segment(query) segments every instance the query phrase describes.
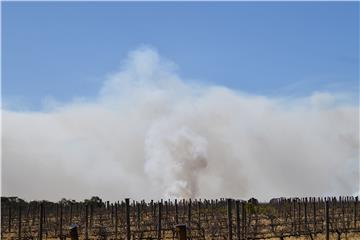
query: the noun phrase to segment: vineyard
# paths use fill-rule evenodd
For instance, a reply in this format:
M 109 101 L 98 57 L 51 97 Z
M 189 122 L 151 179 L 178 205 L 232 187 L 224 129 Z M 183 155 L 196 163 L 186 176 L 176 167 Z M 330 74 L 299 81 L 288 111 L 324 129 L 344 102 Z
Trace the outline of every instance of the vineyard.
M 253 198 L 247 201 L 228 199 L 204 200 L 199 199 L 181 200 L 166 200 L 145 202 L 126 199 L 111 203 L 96 197 L 80 202 L 64 199 L 56 203 L 45 201 L 35 201 L 27 202 L 15 197 L 2 197 L 1 212 L 1 239 L 8 239 L 102 239 L 113 239 L 128 240 L 145 239 L 149 240 L 158 239 L 207 239 L 232 240 L 255 239 L 360 239 L 360 226 L 358 197 L 320 198 L 285 198 L 273 199 L 267 203 L 262 203 Z

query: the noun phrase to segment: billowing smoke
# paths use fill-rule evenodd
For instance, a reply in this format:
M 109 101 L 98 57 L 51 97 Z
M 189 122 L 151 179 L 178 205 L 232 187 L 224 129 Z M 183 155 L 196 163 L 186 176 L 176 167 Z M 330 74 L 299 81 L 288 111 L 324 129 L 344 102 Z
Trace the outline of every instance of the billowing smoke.
M 26 199 L 43 199 L 58 200 L 63 197 L 75 199 L 82 199 L 95 195 L 112 200 L 128 197 L 139 199 L 156 199 L 164 197 L 197 197 L 206 198 L 223 197 L 246 198 L 253 196 L 264 200 L 272 197 L 295 196 L 349 195 L 359 191 L 359 106 L 349 103 L 347 94 L 324 92 L 315 92 L 309 96 L 300 98 L 257 96 L 220 86 L 199 83 L 182 79 L 176 72 L 176 64 L 160 57 L 154 49 L 141 48 L 131 52 L 119 71 L 106 79 L 96 99 L 77 98 L 70 103 L 56 104 L 43 111 L 14 111 L 10 109 L 2 109 L 2 195 L 19 195 Z
M 150 178 L 156 178 L 158 181 L 160 186 L 164 186 L 164 196 L 167 198 L 171 198 L 175 197 L 180 198 L 193 198 L 198 191 L 198 174 L 200 174 L 200 170 L 207 166 L 206 154 L 207 150 L 206 146 L 207 144 L 206 140 L 185 127 L 178 128 L 178 126 L 167 126 L 168 122 L 164 122 L 165 127 L 157 125 L 151 128 L 147 137 L 145 150 L 146 156 L 145 171 Z

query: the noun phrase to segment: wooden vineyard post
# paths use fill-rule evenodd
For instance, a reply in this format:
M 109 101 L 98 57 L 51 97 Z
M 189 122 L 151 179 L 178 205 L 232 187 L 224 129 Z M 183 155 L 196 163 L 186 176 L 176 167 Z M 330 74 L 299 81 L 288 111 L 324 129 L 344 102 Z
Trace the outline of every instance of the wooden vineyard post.
M 313 198 L 312 207 L 313 205 L 313 229 L 315 236 L 317 233 L 317 224 L 316 220 L 317 222 L 316 213 L 316 200 L 317 199 Z
M 323 208 L 321 207 L 325 204 L 326 198 L 322 198 L 322 196 L 319 201 L 319 208 Z M 322 225 L 321 223 L 321 232 L 324 232 L 325 231 L 325 227 L 324 220 Z M 325 216 L 324 212 L 323 215 L 321 219 L 323 219 L 324 215 Z M 325 212 L 325 207 L 324 210 Z
M 295 235 L 296 231 L 296 200 L 294 199 L 292 199 L 292 219 L 293 231 L 293 235 Z
M 21 228 L 22 220 L 21 205 L 19 205 L 18 214 L 18 239 L 21 240 Z
M 140 203 L 138 203 L 136 204 L 137 210 L 137 216 L 136 214 L 137 218 L 137 229 L 140 230 L 141 218 L 141 216 Z
M 342 215 L 342 227 L 345 231 L 346 228 L 345 219 L 345 206 L 346 202 L 345 198 L 342 198 L 340 202 Z
M 242 221 L 242 239 L 246 239 L 246 230 L 247 232 L 246 225 L 246 203 L 244 202 L 241 203 L 242 211 L 242 215 L 241 213 Z
M 57 235 L 58 231 L 59 217 L 59 204 L 56 204 L 56 215 L 55 220 L 56 224 L 55 231 L 55 235 Z
M 187 219 L 188 223 L 187 227 L 188 226 L 189 233 L 190 237 L 192 233 L 191 228 L 192 212 L 192 201 L 193 200 L 189 199 L 187 211 L 188 211 L 187 214 L 188 214 Z M 185 206 L 184 207 L 185 209 Z
M 206 214 L 204 214 L 205 221 L 208 222 L 209 212 L 209 201 L 205 199 L 204 200 L 205 207 L 206 211 Z
M 71 225 L 72 221 L 73 210 L 73 206 L 71 202 L 70 203 L 70 208 L 69 221 L 69 225 Z
M 152 212 L 153 220 L 156 224 L 156 205 L 153 201 L 153 205 Z
M 47 210 L 46 207 L 46 203 L 44 200 L 43 204 L 42 209 L 43 207 L 43 221 L 42 219 L 43 223 L 43 229 L 46 228 L 46 214 Z
M 169 202 L 165 201 L 165 219 L 164 223 L 165 229 L 167 227 L 168 223 L 168 218 L 169 212 L 168 209 L 169 211 L 168 207 L 169 209 L 168 203 Z
M 185 199 L 182 199 L 181 204 L 182 212 L 181 216 L 182 214 L 181 221 L 179 222 L 184 222 L 185 224 L 186 220 L 186 216 L 187 212 L 186 203 Z
M 92 229 L 93 225 L 93 221 L 94 209 L 94 205 L 91 201 L 90 204 L 90 221 L 89 228 Z
M 27 207 L 25 219 L 26 219 L 26 223 L 29 224 L 30 224 L 30 218 L 31 204 L 29 203 Z
M 325 203 L 325 239 L 328 240 L 329 240 L 329 202 L 326 198 Z
M 81 217 L 82 211 L 83 206 L 81 205 L 79 204 L 81 203 L 76 203 L 76 214 L 80 216 L 78 217 Z
M 201 229 L 201 203 L 200 199 L 197 203 L 198 218 L 198 225 Z
M 259 226 L 259 214 L 258 216 L 259 211 L 257 203 L 254 204 L 255 215 L 255 219 L 254 234 L 253 232 L 254 238 L 255 238 L 257 234 Z M 285 203 L 284 201 L 283 206 L 284 208 L 283 213 L 285 219 L 285 212 L 286 208 L 284 207 Z M 287 221 L 287 216 L 286 219 L 285 221 Z
M 179 222 L 178 216 L 179 212 L 178 211 L 178 206 L 177 199 L 175 199 L 175 223 L 178 224 Z
M 236 224 L 237 236 L 237 240 L 240 240 L 241 239 L 240 232 L 241 234 L 240 225 L 240 201 L 238 200 L 236 200 Z
M 46 219 L 47 210 L 48 210 L 46 207 L 47 205 L 45 201 L 43 203 L 43 228 L 45 231 L 46 239 L 48 235 L 47 221 L 47 217 Z
M 11 203 L 9 203 L 8 214 L 8 232 L 11 233 L 12 216 L 12 214 L 11 216 L 12 212 Z
M 161 229 L 162 229 L 161 225 L 162 221 L 161 223 L 162 217 L 162 202 L 159 202 L 158 205 L 158 216 L 157 231 L 157 239 L 160 240 L 161 238 Z
M 60 219 L 59 232 L 59 236 L 60 240 L 63 238 L 63 205 L 64 204 L 60 203 Z
M 307 206 L 308 200 L 306 197 L 304 200 L 304 227 L 305 231 L 308 231 L 308 227 L 307 214 Z
M 38 239 L 41 240 L 42 240 L 43 230 L 43 224 L 44 208 L 44 204 L 42 201 L 40 205 L 40 210 L 39 225 L 39 231 L 38 236 L 39 234 Z
M 85 240 L 89 239 L 89 233 L 88 235 L 89 225 L 89 205 L 90 204 L 86 203 L 85 208 Z
M 335 211 L 337 203 L 336 204 L 336 199 L 335 197 L 335 201 L 333 197 L 329 199 L 329 218 L 330 218 L 334 220 L 335 220 Z M 339 222 L 335 221 L 333 223 L 334 226 L 330 226 L 333 228 L 335 227 L 336 228 L 338 223 Z M 331 209 L 331 214 L 330 212 Z
M 126 240 L 131 240 L 130 224 L 130 211 L 129 202 L 129 198 L 127 198 L 125 199 L 126 209 Z
M 191 224 L 191 219 L 192 205 L 191 199 L 189 199 L 188 206 L 188 210 L 187 208 L 188 212 L 188 225 L 190 228 Z
M 38 213 L 38 209 L 37 211 L 38 205 L 38 204 L 36 201 L 35 204 L 33 205 L 35 205 L 32 209 L 32 226 L 33 226 L 35 222 L 36 216 Z
M 357 210 L 358 200 L 358 196 L 355 197 L 354 206 L 354 229 L 357 229 Z
M 150 211 L 152 216 L 154 217 L 154 213 L 153 215 L 154 211 L 154 203 L 152 199 L 150 202 Z
M 345 211 L 347 209 L 351 209 L 351 203 L 352 203 L 354 198 L 352 197 L 347 197 L 346 200 L 346 204 L 345 209 L 346 207 Z M 347 230 L 348 229 L 349 229 L 351 224 L 351 220 L 348 216 L 346 219 Z M 349 213 L 351 212 L 346 212 Z
M 111 224 L 114 225 L 114 205 L 115 204 L 111 203 Z
M 1 227 L 2 229 L 2 225 L 4 222 L 4 211 L 5 213 L 4 209 L 4 205 L 2 204 L 1 204 Z M 3 231 L 0 231 L 0 238 L 3 239 Z
M 106 207 L 106 211 L 107 219 L 108 219 L 112 220 L 111 219 L 112 212 L 111 209 L 112 211 L 110 201 L 107 201 Z
M 118 205 L 115 201 L 115 239 L 118 239 Z
M 301 234 L 301 200 L 299 200 L 298 203 L 298 218 L 297 222 L 298 226 L 298 230 L 297 228 L 299 234 Z
M 228 236 L 228 240 L 232 240 L 232 201 L 231 199 L 227 199 L 227 218 Z

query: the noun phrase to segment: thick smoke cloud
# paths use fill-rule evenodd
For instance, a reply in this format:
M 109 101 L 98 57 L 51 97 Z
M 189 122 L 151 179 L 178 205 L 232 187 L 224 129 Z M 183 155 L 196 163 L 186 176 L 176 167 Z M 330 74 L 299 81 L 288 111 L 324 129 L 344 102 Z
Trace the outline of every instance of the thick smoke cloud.
M 306 98 L 274 98 L 247 94 L 224 87 L 201 84 L 181 79 L 176 72 L 176 65 L 160 56 L 151 48 L 141 48 L 130 53 L 119 72 L 111 75 L 105 82 L 96 99 L 88 100 L 77 100 L 70 103 L 57 105 L 41 112 L 2 110 L 2 195 L 17 195 L 26 199 L 43 199 L 58 200 L 62 198 L 82 199 L 95 195 L 112 200 L 128 197 L 139 199 L 157 199 L 163 197 L 223 197 L 246 198 L 254 196 L 263 200 L 281 196 L 296 196 L 349 195 L 359 191 L 359 107 L 342 100 L 347 96 L 326 92 L 316 92 Z

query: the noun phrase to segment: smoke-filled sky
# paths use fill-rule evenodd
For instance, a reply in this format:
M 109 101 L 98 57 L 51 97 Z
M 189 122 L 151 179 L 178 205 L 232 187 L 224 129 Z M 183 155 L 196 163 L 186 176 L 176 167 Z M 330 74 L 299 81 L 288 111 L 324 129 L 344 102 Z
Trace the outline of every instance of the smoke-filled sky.
M 327 26 L 326 34 L 314 35 L 310 42 L 300 44 L 301 40 L 287 38 L 286 24 L 281 21 L 274 25 L 280 45 L 266 45 L 271 54 L 259 52 L 259 61 L 253 61 L 253 55 L 245 65 L 249 51 L 237 57 L 236 53 L 242 48 L 256 49 L 256 42 L 251 45 L 248 39 L 256 37 L 256 33 L 249 32 L 242 45 L 227 46 L 222 36 L 217 38 L 222 44 L 214 45 L 208 34 L 216 39 L 218 31 L 228 31 L 227 39 L 231 37 L 232 29 L 213 28 L 214 32 L 207 29 L 202 43 L 208 51 L 207 56 L 199 54 L 192 45 L 186 53 L 192 66 L 181 62 L 187 59 L 178 54 L 176 38 L 182 39 L 184 29 L 173 36 L 172 48 L 167 48 L 153 38 L 122 29 L 112 33 L 118 37 L 120 32 L 135 46 L 127 49 L 126 54 L 118 54 L 118 59 L 112 60 L 113 52 L 108 52 L 107 65 L 96 65 L 84 55 L 72 53 L 67 60 L 59 53 L 60 58 L 47 56 L 49 49 L 64 48 L 63 41 L 69 41 L 81 48 L 78 35 L 64 39 L 55 40 L 51 33 L 34 28 L 33 36 L 24 39 L 25 27 L 44 18 L 40 4 L 7 5 L 4 9 L 4 68 L 2 94 L 2 196 L 16 195 L 26 199 L 41 199 L 58 200 L 64 197 L 78 200 L 97 195 L 108 200 L 117 200 L 126 197 L 137 199 L 179 198 L 186 197 L 214 198 L 221 197 L 246 198 L 252 197 L 267 200 L 273 197 L 296 196 L 353 195 L 359 193 L 359 128 L 358 57 L 352 50 L 359 50 L 352 37 L 358 35 L 357 22 L 350 26 L 346 24 L 355 15 L 339 20 L 338 25 L 345 24 L 347 28 L 326 25 L 324 19 L 338 14 L 331 4 L 321 6 L 304 4 L 300 10 L 312 10 L 320 20 L 315 24 Z M 210 4 L 205 6 L 204 18 L 228 12 L 230 16 L 251 19 L 242 15 L 241 6 L 257 12 L 262 10 L 238 3 L 238 12 L 225 5 L 216 13 Z M 135 15 L 135 6 L 119 5 L 134 11 L 127 15 L 128 19 L 138 19 L 134 26 L 147 19 L 148 11 L 167 7 L 145 3 Z M 46 6 L 48 10 L 53 10 L 58 21 L 63 20 L 65 25 L 69 23 L 61 13 L 74 14 L 82 5 L 78 3 L 71 9 L 70 5 Z M 294 11 L 292 7 L 266 3 L 263 9 L 272 8 L 286 16 L 285 10 Z M 313 58 L 306 59 L 301 53 L 306 46 L 326 52 L 325 56 L 315 51 Z M 156 32 L 170 40 L 162 26 L 149 25 Z M 93 78 L 81 74 L 84 65 L 95 71 Z M 95 24 L 92 34 L 115 30 L 110 26 L 104 30 Z M 344 12 L 358 14 L 351 5 L 341 5 Z M 270 71 L 261 57 L 270 60 L 270 55 L 275 57 L 268 64 L 278 72 Z M 44 46 L 33 40 L 39 37 L 36 33 L 47 38 Z M 305 23 L 309 16 L 300 14 L 298 24 Z M 67 62 L 75 63 L 74 59 L 80 60 L 78 70 L 76 64 L 69 69 Z M 229 19 L 214 21 L 220 28 Z M 109 22 L 113 17 L 96 19 L 100 22 Z M 185 4 L 182 8 L 191 10 L 198 8 L 197 3 L 191 8 Z M 39 18 L 24 21 L 30 13 Z M 191 74 L 205 71 L 204 65 L 209 73 L 203 75 Z M 340 45 L 334 50 L 335 40 L 347 45 Z M 113 65 L 112 69 L 99 76 L 100 72 Z M 23 48 L 31 44 L 39 51 Z M 304 29 L 298 32 L 299 38 L 304 37 Z M 279 55 L 273 54 L 271 46 L 278 50 Z M 321 42 L 318 38 L 328 38 L 328 43 Z M 307 27 L 310 32 L 316 32 L 312 25 Z M 45 68 L 33 68 L 42 62 Z M 84 4 L 85 11 L 94 5 Z M 195 27 L 184 32 L 197 32 Z M 223 49 L 222 55 L 212 54 Z M 26 66 L 24 59 L 33 60 Z M 270 44 L 263 38 L 259 43 Z M 213 63 L 205 60 L 214 56 Z M 22 19 L 18 14 L 26 10 Z M 236 18 L 227 23 L 236 24 Z M 202 58 L 206 63 L 197 64 Z M 340 40 L 338 33 L 344 34 Z M 180 64 L 175 56 L 180 56 Z M 275 80 L 278 73 L 281 79 Z M 59 89 L 44 93 L 53 88 Z M 136 44 L 141 40 L 145 44 Z M 295 20 L 289 16 L 290 22 Z
M 3 110 L 3 166 L 2 186 L 4 195 L 18 195 L 28 198 L 39 198 L 58 199 L 65 196 L 80 199 L 94 194 L 113 199 L 129 196 L 136 198 L 184 197 L 257 197 L 264 199 L 276 196 L 295 196 L 341 194 L 354 194 L 359 188 L 359 148 L 358 107 L 347 103 L 347 95 L 324 92 L 316 92 L 304 98 L 272 98 L 244 93 L 220 86 L 185 82 L 176 72 L 172 63 L 161 58 L 156 51 L 149 48 L 140 48 L 130 53 L 120 71 L 107 78 L 99 92 L 99 96 L 93 100 L 78 100 L 71 103 L 53 105 L 46 111 L 19 111 Z

